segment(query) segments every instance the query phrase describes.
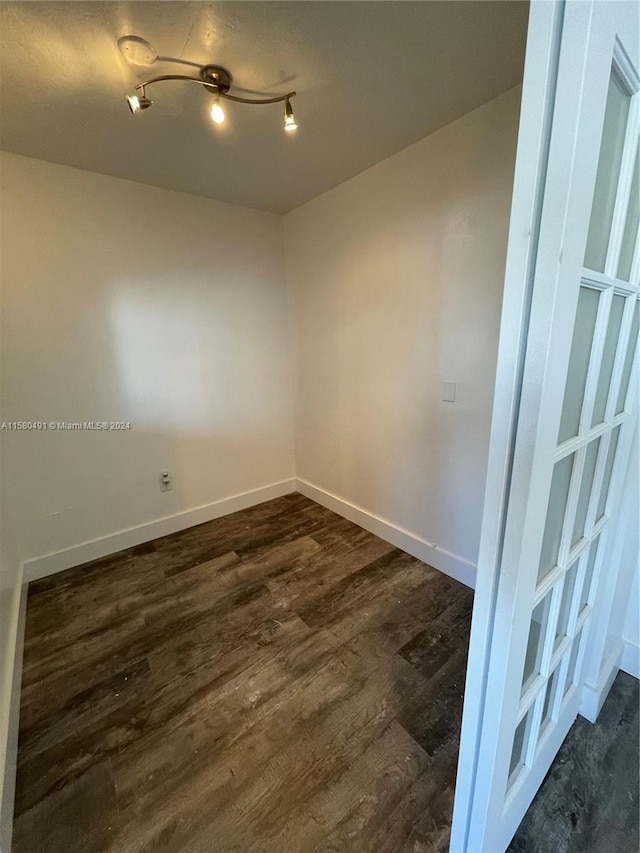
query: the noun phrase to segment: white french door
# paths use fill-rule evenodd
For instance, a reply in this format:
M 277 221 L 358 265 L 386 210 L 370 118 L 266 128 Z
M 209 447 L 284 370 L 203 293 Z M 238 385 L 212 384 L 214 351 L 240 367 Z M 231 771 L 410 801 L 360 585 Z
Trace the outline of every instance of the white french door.
M 607 583 L 615 583 L 616 567 L 608 562 L 609 537 L 620 506 L 620 490 L 636 419 L 640 261 L 639 216 L 640 46 L 639 9 L 636 0 L 569 0 L 555 3 L 533 0 L 531 7 L 509 241 L 490 455 L 471 639 L 451 843 L 451 853 L 503 853 L 578 713 L 583 659 L 591 625 L 598 618 L 599 576 L 604 565 Z

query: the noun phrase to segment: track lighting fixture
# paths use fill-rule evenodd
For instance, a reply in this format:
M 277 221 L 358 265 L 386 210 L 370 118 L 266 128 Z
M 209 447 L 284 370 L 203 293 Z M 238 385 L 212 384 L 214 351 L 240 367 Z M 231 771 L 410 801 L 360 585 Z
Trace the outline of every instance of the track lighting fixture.
M 131 112 L 135 114 L 151 106 L 153 102 L 146 97 L 145 88 L 150 85 L 166 81 L 185 81 L 194 83 L 204 86 L 207 91 L 214 94 L 215 98 L 210 111 L 211 118 L 217 125 L 225 122 L 225 113 L 221 103 L 221 98 L 245 104 L 268 104 L 284 102 L 284 128 L 288 133 L 298 129 L 290 99 L 296 95 L 295 91 L 283 95 L 260 99 L 240 97 L 229 93 L 232 81 L 232 77 L 229 71 L 220 66 L 210 65 L 201 68 L 199 77 L 192 77 L 184 75 L 166 75 L 153 78 L 138 85 L 134 94 L 127 97 L 128 104 Z

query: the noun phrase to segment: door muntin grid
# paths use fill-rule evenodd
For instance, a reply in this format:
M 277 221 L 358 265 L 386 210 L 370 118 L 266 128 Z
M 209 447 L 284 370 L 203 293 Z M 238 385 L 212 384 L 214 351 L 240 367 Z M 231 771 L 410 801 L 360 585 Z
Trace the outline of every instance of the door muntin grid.
M 613 188 L 605 186 L 603 162 L 599 163 L 585 262 L 595 267 L 583 269 L 577 309 L 536 589 L 525 656 L 520 702 L 516 721 L 505 801 L 533 763 L 540 745 L 554 727 L 579 678 L 609 526 L 608 504 L 621 435 L 633 409 L 634 377 L 638 362 L 640 247 L 638 236 L 637 187 L 631 185 L 639 155 L 639 95 L 626 91 L 626 103 L 620 106 L 621 76 L 613 66 L 607 108 L 609 115 L 611 94 L 617 102 L 614 119 L 624 141 L 604 137 L 599 160 L 607 148 L 615 148 L 614 167 L 607 178 Z M 604 215 L 596 210 L 597 193 L 608 205 Z M 606 242 L 602 244 L 602 232 L 594 224 L 599 215 L 606 228 Z M 636 164 L 632 171 L 624 166 L 630 161 Z
M 592 611 L 602 553 L 610 517 L 606 512 L 622 429 L 630 414 L 630 405 L 616 414 L 610 401 L 618 399 L 624 377 L 622 366 L 637 357 L 637 337 L 638 296 L 637 291 L 625 293 L 624 315 L 619 326 L 605 420 L 557 448 L 554 472 L 561 472 L 556 478 L 555 498 L 551 494 L 543 546 L 538 585 L 533 607 L 523 675 L 522 691 L 510 766 L 508 790 L 513 786 L 522 772 L 532 765 L 540 741 L 553 726 L 574 685 L 578 683 L 589 618 Z M 585 395 L 580 424 L 591 423 L 597 385 L 592 382 L 592 391 Z M 592 346 L 589 372 L 601 367 L 602 348 Z M 610 286 L 611 296 L 619 293 L 613 281 Z M 608 307 L 604 301 L 600 309 L 605 312 Z M 601 364 L 592 366 L 591 362 L 599 359 Z M 609 324 L 602 316 L 601 325 Z

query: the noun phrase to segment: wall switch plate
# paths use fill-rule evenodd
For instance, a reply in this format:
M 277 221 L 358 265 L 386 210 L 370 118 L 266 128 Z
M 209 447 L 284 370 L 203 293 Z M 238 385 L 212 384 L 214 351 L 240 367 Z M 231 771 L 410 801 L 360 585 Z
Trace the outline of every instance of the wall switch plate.
M 456 396 L 456 382 L 454 381 L 446 380 L 442 382 L 442 401 L 447 402 L 455 402 Z
M 160 491 L 164 492 L 168 491 L 172 489 L 172 481 L 170 472 L 166 471 L 161 472 L 159 479 L 160 483 Z

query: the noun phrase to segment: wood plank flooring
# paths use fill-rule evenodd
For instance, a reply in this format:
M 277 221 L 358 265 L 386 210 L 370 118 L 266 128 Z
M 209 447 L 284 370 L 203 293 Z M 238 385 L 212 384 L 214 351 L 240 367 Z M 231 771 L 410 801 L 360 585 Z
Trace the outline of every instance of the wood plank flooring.
M 472 600 L 472 591 L 296 493 L 29 585 L 14 842 L 14 853 L 147 853 L 338 853 L 427 853 L 447 851 Z
M 640 848 L 640 694 L 638 680 L 623 672 L 619 672 L 595 725 L 580 717 L 576 720 L 508 849 L 508 853 L 636 853 Z

